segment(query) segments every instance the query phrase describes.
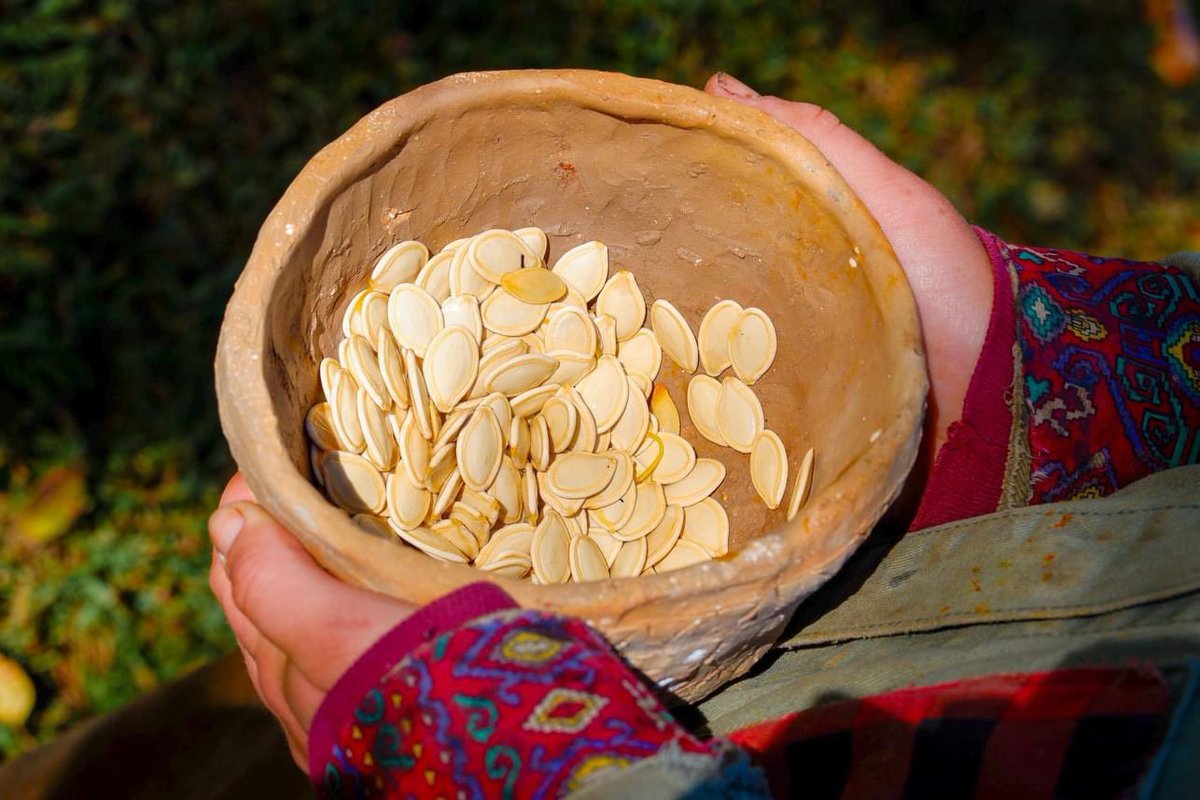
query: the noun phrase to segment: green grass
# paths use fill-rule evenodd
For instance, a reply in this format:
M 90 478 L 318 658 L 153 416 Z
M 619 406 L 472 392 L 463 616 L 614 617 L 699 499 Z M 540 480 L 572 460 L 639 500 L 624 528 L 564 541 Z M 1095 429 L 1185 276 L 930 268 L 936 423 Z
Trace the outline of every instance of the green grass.
M 698 86 L 716 68 L 732 72 L 763 91 L 825 104 L 900 161 L 932 180 L 973 220 L 1011 239 L 1148 258 L 1200 244 L 1200 88 L 1169 89 L 1149 69 L 1152 32 L 1141 20 L 1141 3 L 1071 0 L 1056 3 L 974 4 L 936 0 L 845 10 L 844 4 L 721 0 L 371 3 L 274 4 L 251 0 L 180 4 L 49 0 L 11 4 L 0 23 L 0 407 L 0 651 L 18 661 L 36 680 L 39 704 L 25 729 L 0 729 L 0 750 L 10 755 L 189 669 L 233 644 L 207 589 L 204 520 L 231 468 L 216 421 L 210 365 L 222 309 L 263 217 L 307 158 L 375 105 L 420 83 L 469 68 L 574 66 L 605 68 Z

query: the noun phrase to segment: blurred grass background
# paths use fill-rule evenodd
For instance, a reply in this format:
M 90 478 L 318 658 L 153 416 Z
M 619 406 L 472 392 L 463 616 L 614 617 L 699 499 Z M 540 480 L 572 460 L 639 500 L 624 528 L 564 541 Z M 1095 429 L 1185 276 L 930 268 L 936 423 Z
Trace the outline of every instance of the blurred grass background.
M 204 521 L 232 467 L 216 421 L 210 365 L 223 307 L 261 221 L 304 161 L 368 110 L 407 89 L 453 72 L 479 68 L 576 66 L 609 69 L 699 86 L 714 69 L 729 71 L 762 91 L 824 104 L 898 160 L 933 181 L 971 219 L 1010 239 L 1148 258 L 1200 244 L 1200 87 L 1163 54 L 1165 26 L 1150 24 L 1147 8 L 1187 4 L 1109 0 L 995 3 L 935 0 L 857 4 L 720 0 L 556 0 L 275 3 L 253 0 L 190 3 L 54 0 L 8 2 L 0 19 L 0 556 L 0 650 L 35 680 L 37 704 L 26 724 L 0 725 L 0 754 L 12 756 L 87 716 L 113 707 L 228 650 L 233 642 L 207 589 Z

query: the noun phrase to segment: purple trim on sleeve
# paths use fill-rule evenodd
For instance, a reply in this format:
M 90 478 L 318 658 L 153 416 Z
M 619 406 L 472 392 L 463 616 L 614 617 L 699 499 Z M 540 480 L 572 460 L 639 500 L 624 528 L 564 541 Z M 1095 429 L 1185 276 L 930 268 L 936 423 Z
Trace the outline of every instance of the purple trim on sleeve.
M 341 727 L 371 688 L 418 646 L 477 617 L 515 607 L 515 603 L 504 591 L 492 584 L 480 582 L 468 585 L 429 603 L 392 629 L 371 646 L 339 679 L 323 700 L 310 726 L 308 747 L 310 779 L 318 784 L 323 778 L 323 765 L 327 762 Z
M 965 398 L 962 418 L 950 426 L 947 440 L 938 453 L 919 507 L 909 530 L 916 530 L 994 512 L 999 502 L 1006 470 L 1012 422 L 1012 412 L 1005 398 L 1011 393 L 1014 371 L 1013 347 L 1016 341 L 1015 301 L 1003 241 L 989 232 L 975 228 L 992 264 L 994 280 L 993 302 L 986 337 Z

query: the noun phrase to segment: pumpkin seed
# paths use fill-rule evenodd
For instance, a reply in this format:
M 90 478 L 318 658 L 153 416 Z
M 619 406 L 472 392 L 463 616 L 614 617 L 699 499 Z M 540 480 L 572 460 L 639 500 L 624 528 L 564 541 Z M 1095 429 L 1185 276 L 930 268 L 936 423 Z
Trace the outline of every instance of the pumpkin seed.
M 717 558 L 728 554 L 729 526 L 728 516 L 721 504 L 711 497 L 706 497 L 698 503 L 684 508 L 684 524 L 680 539 L 700 545 L 710 557 Z
M 522 488 L 523 492 L 522 501 L 524 509 L 526 523 L 533 525 L 540 520 L 539 487 L 536 471 L 531 463 L 526 462 L 522 475 Z
M 600 527 L 590 527 L 586 533 L 586 537 L 572 537 L 576 538 L 587 538 L 597 545 L 605 559 L 605 564 L 611 567 L 624 544 L 606 528 Z
M 563 497 L 583 499 L 598 494 L 613 480 L 618 468 L 618 459 L 608 454 L 595 454 L 584 452 L 567 452 L 558 457 L 548 470 L 548 478 L 553 491 Z
M 454 251 L 454 255 L 449 268 L 448 278 L 451 296 L 469 295 L 474 295 L 482 302 L 490 295 L 495 288 L 495 284 L 487 280 L 473 267 L 469 258 L 469 246 L 461 247 Z
M 357 401 L 358 387 L 351 374 L 340 368 L 333 378 L 334 392 L 329 397 L 332 424 L 342 450 L 360 453 L 365 449 L 365 441 L 357 411 Z
M 715 377 L 730 366 L 730 334 L 743 312 L 743 307 L 734 300 L 722 300 L 711 307 L 701 321 L 698 338 L 698 347 L 700 360 L 706 373 Z
M 344 451 L 329 451 L 323 459 L 322 465 L 325 487 L 332 500 L 342 508 L 352 513 L 370 513 L 377 514 L 383 510 L 386 502 L 384 481 L 378 470 L 365 458 L 355 453 Z
M 504 451 L 504 440 L 496 417 L 490 407 L 482 405 L 475 409 L 471 418 L 461 432 L 456 443 L 456 458 L 465 486 L 478 491 L 485 491 L 495 479 Z
M 563 298 L 567 292 L 567 284 L 556 274 L 539 266 L 508 272 L 500 282 L 501 288 L 522 302 L 535 305 L 550 304 Z
M 479 373 L 481 377 L 486 374 L 497 365 L 517 356 L 524 355 L 529 352 L 527 344 L 519 339 L 501 336 L 497 336 L 492 339 L 486 340 L 482 348 L 483 356 L 479 365 Z
M 539 415 L 531 419 L 529 424 L 530 430 L 530 446 L 529 459 L 533 466 L 540 471 L 548 470 L 553 453 L 550 436 L 545 419 Z
M 696 453 L 691 444 L 678 435 L 665 432 L 659 432 L 658 436 L 662 443 L 663 449 L 662 457 L 655 470 L 653 476 L 656 481 L 663 484 L 669 484 L 677 482 L 686 477 L 692 470 L 696 462 Z
M 615 331 L 618 342 L 622 342 L 633 337 L 644 324 L 646 313 L 645 299 L 632 273 L 626 270 L 619 270 L 605 283 L 596 300 L 596 309 L 598 313 L 612 318 L 615 323 Z
M 429 253 L 424 244 L 416 241 L 403 241 L 391 247 L 379 257 L 368 279 L 368 286 L 378 292 L 389 293 L 399 284 L 414 282 L 429 259 Z
M 398 445 L 400 463 L 414 484 L 424 485 L 430 466 L 430 455 L 429 442 L 421 433 L 414 414 L 410 413 L 401 424 Z
M 427 393 L 421 369 L 418 364 L 416 355 L 413 350 L 404 350 L 405 372 L 410 398 L 410 414 L 414 419 L 422 435 L 426 440 L 431 441 L 435 438 L 433 418 L 429 411 L 431 406 Z
M 640 484 L 634 483 L 636 494 L 632 512 L 616 534 L 620 538 L 627 540 L 644 537 L 654 530 L 662 520 L 667 507 L 663 485 L 653 481 L 648 481 Z
M 593 317 L 599 343 L 599 354 L 607 356 L 617 356 L 619 347 L 616 330 L 616 321 L 611 317 L 602 314 Z
M 671 551 L 656 564 L 654 569 L 659 573 L 675 570 L 707 561 L 711 558 L 701 546 L 689 541 L 681 539 L 676 542 Z
M 683 478 L 665 486 L 665 493 L 668 504 L 680 505 L 685 507 L 696 504 L 716 490 L 725 477 L 726 469 L 722 463 L 713 459 L 698 458 L 691 471 Z
M 351 521 L 361 529 L 371 534 L 385 538 L 391 539 L 394 534 L 388 518 L 372 514 L 360 513 L 352 516 Z
M 667 505 L 663 517 L 658 524 L 645 538 L 648 550 L 647 555 L 647 566 L 653 566 L 660 562 L 671 550 L 680 537 L 684 522 L 684 509 L 677 505 Z
M 488 392 L 499 392 L 508 397 L 514 397 L 541 385 L 558 368 L 558 361 L 550 356 L 538 354 L 525 354 L 508 359 L 495 365 L 484 379 L 484 385 Z
M 689 325 L 677 308 L 668 301 L 661 298 L 655 301 L 651 309 L 651 322 L 654 333 L 664 353 L 689 374 L 695 372 L 698 359 L 698 346 L 694 335 Z
M 635 511 L 639 484 L 631 482 L 623 495 L 607 505 L 588 510 L 590 524 L 597 523 L 613 532 L 614 536 L 623 540 L 636 537 L 630 536 L 625 530 Z
M 776 509 L 781 502 L 787 486 L 788 466 L 786 449 L 782 441 L 774 431 L 764 430 L 758 434 L 753 443 L 750 456 L 750 472 L 752 482 L 757 492 L 769 509 Z
M 662 349 L 657 339 L 652 331 L 646 328 L 641 328 L 627 340 L 619 343 L 618 348 L 618 359 L 629 374 L 636 373 L 643 376 L 652 382 L 658 374 L 661 366 L 662 354 Z
M 625 495 L 635 483 L 634 479 L 636 470 L 636 466 L 631 456 L 621 451 L 609 451 L 603 454 L 613 459 L 616 465 L 609 484 L 597 493 L 587 498 L 584 502 L 584 507 L 590 510 L 603 508 L 612 504 Z
M 469 244 L 474 237 L 472 236 L 467 236 L 452 240 L 442 247 L 439 253 L 452 254 L 461 248 L 465 245 Z
M 634 455 L 635 462 L 639 468 L 635 476 L 635 482 L 639 483 L 656 477 L 656 470 L 662 459 L 665 452 L 665 448 L 660 435 L 648 433 L 645 440 Z
M 441 302 L 444 323 L 445 329 L 456 325 L 468 331 L 474 338 L 477 345 L 482 340 L 484 331 L 483 327 L 479 301 L 472 295 L 450 296 Z
M 610 575 L 615 578 L 626 577 L 636 577 L 640 575 L 646 564 L 648 549 L 645 537 L 623 543 L 610 568 Z
M 338 361 L 332 358 L 325 357 L 320 361 L 318 371 L 319 379 L 323 394 L 326 398 L 330 398 L 334 394 L 333 381 L 334 376 L 341 367 Z
M 495 478 L 488 492 L 497 499 L 501 507 L 500 521 L 504 524 L 510 524 L 520 520 L 522 510 L 521 497 L 521 476 L 513 461 L 509 456 L 504 456 Z
M 431 445 L 431 449 L 436 452 L 449 443 L 453 443 L 459 433 L 470 417 L 472 408 L 464 408 L 458 405 L 444 420 L 438 435 Z
M 379 331 L 376 340 L 377 364 L 384 384 L 395 406 L 401 409 L 407 409 L 411 403 L 405 373 L 404 358 L 390 331 L 385 327 Z
M 736 374 L 748 385 L 752 385 L 769 369 L 776 355 L 777 341 L 775 328 L 769 317 L 760 309 L 752 307 L 743 311 L 729 333 L 729 351 L 731 363 Z
M 511 231 L 500 229 L 494 229 L 480 233 L 473 238 L 466 248 L 466 260 L 483 279 L 492 284 L 500 284 L 507 274 L 535 264 L 540 268 L 540 258 L 531 251 L 523 239 Z
M 421 525 L 428 514 L 432 503 L 432 496 L 423 484 L 413 484 L 406 470 L 400 469 L 388 475 L 386 483 L 386 495 L 387 511 L 393 525 L 402 530 L 410 530 Z
M 578 291 L 584 303 L 590 303 L 601 291 L 607 279 L 609 266 L 608 249 L 604 242 L 590 241 L 577 246 L 562 254 L 551 270 Z
M 549 511 L 543 518 L 535 530 L 531 543 L 531 560 L 534 573 L 544 584 L 566 583 L 570 578 L 570 565 L 569 554 L 571 538 L 561 517 L 557 512 Z
M 511 403 L 512 413 L 516 416 L 528 418 L 538 414 L 544 408 L 545 402 L 557 392 L 560 387 L 556 384 L 548 383 L 540 386 L 536 386 L 521 393 L 512 398 Z
M 653 385 L 651 379 L 640 373 L 637 372 L 627 373 L 633 387 L 644 400 L 648 400 L 650 396 Z
M 449 517 L 434 523 L 430 527 L 431 531 L 442 538 L 465 556 L 468 561 L 474 558 L 479 550 L 479 545 L 471 526 L 464 520 L 471 520 L 473 524 L 482 523 L 482 518 L 477 515 L 471 516 L 462 514 L 460 503 L 455 503 Z
M 407 543 L 436 559 L 458 563 L 467 563 L 467 557 L 444 537 L 433 532 L 430 528 L 418 527 L 411 530 L 395 530 L 396 535 Z
M 544 260 L 548 249 L 548 239 L 546 233 L 541 229 L 537 227 L 526 227 L 512 231 L 516 236 L 520 237 L 527 247 L 533 253 L 540 259 Z
M 574 581 L 581 582 L 603 580 L 609 577 L 609 568 L 603 553 L 595 542 L 586 536 L 571 539 L 569 549 L 569 561 L 571 575 Z
M 741 453 L 750 453 L 756 436 L 764 429 L 764 417 L 761 404 L 753 390 L 736 377 L 726 377 L 722 381 L 717 407 L 717 427 L 728 446 Z
M 305 428 L 310 441 L 322 450 L 335 450 L 340 449 L 340 444 L 332 422 L 329 402 L 322 402 L 314 405 L 309 411 L 305 419 Z
M 493 533 L 490 539 L 481 549 L 476 558 L 476 562 L 490 560 L 493 555 L 503 553 L 530 554 L 532 549 L 532 540 L 535 529 L 535 525 L 524 523 L 515 523 L 501 527 Z
M 556 384 L 573 386 L 594 368 L 596 362 L 593 357 L 570 350 L 553 350 L 545 354 L 559 361 L 559 367 L 547 378 L 547 382 Z
M 440 491 L 451 471 L 457 466 L 456 455 L 456 442 L 448 441 L 439 447 L 432 450 L 428 460 L 427 475 L 424 485 L 432 492 Z
M 424 358 L 429 344 L 445 325 L 439 302 L 425 290 L 414 284 L 401 284 L 392 291 L 388 303 L 388 320 L 392 332 L 401 347 L 414 351 L 418 357 Z
M 516 463 L 524 463 L 528 458 L 530 443 L 530 434 L 528 421 L 520 417 L 514 416 L 510 424 L 508 443 L 509 454 Z
M 570 350 L 592 358 L 596 353 L 598 345 L 598 335 L 595 324 L 586 310 L 575 306 L 562 306 L 548 314 L 545 325 L 544 336 L 545 349 L 549 352 L 560 350 Z
M 575 433 L 569 446 L 569 450 L 596 452 L 597 434 L 594 416 L 590 409 L 577 392 L 574 387 L 566 386 L 559 388 L 564 397 L 568 398 L 577 411 L 577 424 Z
M 429 395 L 437 409 L 443 413 L 449 413 L 467 393 L 475 382 L 479 360 L 476 340 L 465 328 L 455 326 L 442 329 L 429 344 L 426 357 L 423 362 L 423 375 Z
M 441 517 L 449 510 L 463 486 L 460 468 L 456 465 L 451 471 L 435 497 L 432 512 L 432 516 Z
M 642 443 L 649 429 L 650 413 L 645 399 L 636 386 L 631 378 L 626 378 L 629 388 L 627 394 L 625 407 L 617 422 L 611 430 L 610 447 L 632 454 Z
M 481 315 L 484 326 L 487 330 L 504 335 L 518 337 L 535 331 L 546 316 L 549 306 L 544 303 L 529 303 L 519 298 L 502 287 L 493 292 L 481 303 Z
M 697 375 L 689 382 L 687 392 L 687 407 L 692 423 L 700 434 L 713 443 L 724 446 L 727 444 L 718 427 L 718 405 L 722 389 L 721 384 L 712 377 L 705 375 Z
M 650 397 L 650 411 L 658 421 L 660 431 L 675 434 L 680 434 L 680 420 L 677 408 L 666 386 L 662 384 L 655 384 Z
M 550 436 L 552 450 L 556 453 L 561 453 L 568 449 L 575 434 L 578 423 L 578 412 L 575 406 L 565 397 L 557 393 L 548 399 L 543 406 L 540 415 L 546 419 L 546 426 Z
M 415 280 L 415 284 L 426 291 L 440 304 L 451 296 L 449 280 L 450 267 L 452 266 L 454 255 L 453 251 L 443 251 L 428 260 Z
M 498 499 L 493 496 L 488 492 L 478 492 L 468 488 L 464 488 L 460 502 L 471 508 L 486 520 L 485 534 L 498 521 L 501 510 L 501 505 Z
M 384 412 L 375 404 L 364 390 L 360 388 L 357 399 L 357 411 L 365 445 L 364 455 L 380 472 L 390 470 L 395 464 L 397 457 L 397 444 L 390 431 Z
M 576 384 L 575 388 L 592 413 L 595 420 L 598 433 L 607 432 L 614 426 L 624 411 L 629 390 L 629 386 L 624 371 L 619 362 L 614 356 L 605 355 L 598 358 L 596 367 Z
M 801 462 L 793 489 L 788 509 L 787 520 L 792 520 L 807 500 L 811 486 L 814 460 L 814 451 L 811 447 L 806 453 Z
M 380 292 L 370 291 L 363 295 L 356 305 L 349 309 L 346 318 L 349 322 L 344 327 L 344 334 L 347 329 L 349 335 L 355 335 L 364 337 L 370 342 L 374 341 L 377 331 L 387 326 L 387 308 L 388 296 Z
M 370 342 L 362 336 L 354 335 L 349 338 L 346 350 L 347 360 L 346 367 L 354 377 L 360 389 L 365 391 L 377 407 L 384 411 L 390 409 L 392 402 L 391 395 L 383 379 L 382 373 L 379 368 L 377 355 Z

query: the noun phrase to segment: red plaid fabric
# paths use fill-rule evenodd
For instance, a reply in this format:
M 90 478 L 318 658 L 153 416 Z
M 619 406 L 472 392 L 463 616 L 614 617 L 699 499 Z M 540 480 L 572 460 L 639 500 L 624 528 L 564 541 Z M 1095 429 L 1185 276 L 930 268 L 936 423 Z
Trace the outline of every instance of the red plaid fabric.
M 774 797 L 835 798 L 989 798 L 1114 797 L 1122 795 L 1142 774 L 1165 729 L 1169 704 L 1168 689 L 1159 674 L 1152 669 L 1076 669 L 1051 672 L 994 676 L 906 690 L 818 707 L 738 731 L 731 738 L 766 766 Z

